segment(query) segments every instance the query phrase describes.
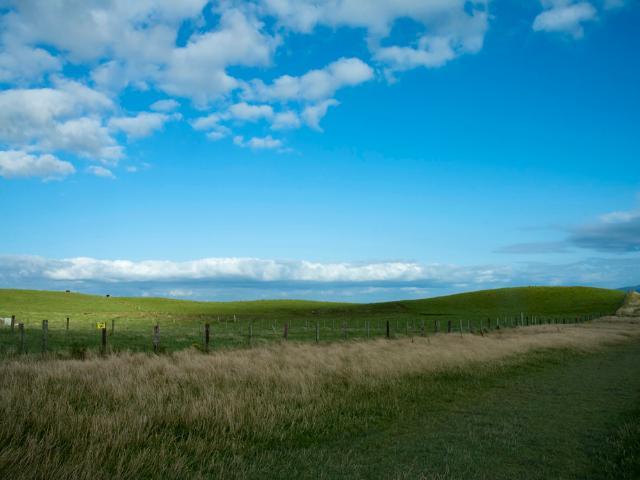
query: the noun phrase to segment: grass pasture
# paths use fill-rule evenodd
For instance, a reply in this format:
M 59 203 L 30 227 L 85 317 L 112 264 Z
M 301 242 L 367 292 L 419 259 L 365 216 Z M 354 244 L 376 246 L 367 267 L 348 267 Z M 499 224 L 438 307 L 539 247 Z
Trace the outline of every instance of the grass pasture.
M 202 346 L 205 322 L 211 324 L 211 345 L 212 349 L 257 346 L 281 341 L 287 323 L 289 341 L 314 342 L 317 328 L 321 342 L 382 337 L 386 335 L 386 321 L 390 326 L 390 333 L 395 338 L 419 336 L 423 327 L 426 334 L 445 331 L 450 320 L 453 331 L 474 331 L 501 323 L 502 327 L 515 325 L 522 314 L 532 322 L 571 322 L 577 318 L 613 313 L 623 302 L 625 292 L 581 287 L 525 287 L 482 291 L 429 299 L 371 304 L 354 304 L 299 301 L 205 302 L 182 301 L 157 298 L 124 298 L 86 295 L 74 293 L 15 290 L 0 290 L 0 317 L 16 316 L 16 321 L 25 323 L 25 351 L 39 354 L 42 343 L 42 320 L 48 320 L 49 351 L 65 356 L 74 351 L 98 351 L 100 344 L 100 334 L 95 325 L 105 321 L 109 334 L 108 344 L 110 351 L 150 351 L 153 325 L 160 325 L 161 347 L 164 352 Z M 17 334 L 6 327 L 0 327 L 0 355 L 10 355 L 18 352 L 20 344 Z M 70 319 L 68 332 L 66 326 L 66 317 Z
M 578 325 L 546 326 L 494 331 L 487 335 L 448 335 L 410 339 L 337 342 L 317 346 L 299 342 L 203 354 L 188 350 L 160 356 L 125 353 L 79 361 L 26 356 L 0 361 L 0 478 L 170 478 L 414 478 L 435 479 L 486 478 L 633 479 L 640 473 L 640 445 L 638 407 L 640 400 L 640 320 L 611 318 Z

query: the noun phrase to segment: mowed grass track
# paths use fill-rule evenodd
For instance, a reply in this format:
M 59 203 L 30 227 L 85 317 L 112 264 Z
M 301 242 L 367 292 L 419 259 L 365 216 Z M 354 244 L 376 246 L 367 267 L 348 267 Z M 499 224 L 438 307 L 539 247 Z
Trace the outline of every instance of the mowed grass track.
M 357 304 L 302 301 L 198 302 L 153 298 L 123 298 L 85 295 L 73 293 L 17 290 L 0 290 L 0 317 L 15 315 L 16 321 L 25 323 L 25 347 L 28 352 L 37 353 L 41 350 L 42 320 L 49 320 L 49 350 L 62 354 L 87 347 L 90 351 L 99 349 L 100 335 L 96 328 L 97 322 L 105 322 L 109 331 L 109 351 L 147 351 L 152 348 L 151 335 L 153 326 L 159 323 L 161 331 L 161 346 L 164 351 L 173 351 L 202 345 L 205 322 L 211 324 L 212 348 L 254 346 L 282 340 L 285 322 L 288 326 L 289 339 L 295 341 L 314 341 L 318 327 L 321 342 L 349 339 L 385 336 L 387 320 L 394 338 L 419 335 L 423 328 L 426 334 L 444 330 L 450 320 L 454 331 L 473 329 L 477 331 L 481 324 L 486 328 L 490 320 L 494 328 L 499 321 L 503 327 L 512 325 L 522 315 L 540 321 L 572 321 L 579 317 L 613 313 L 623 302 L 625 292 L 581 287 L 525 287 L 474 292 L 428 299 L 371 304 Z M 0 354 L 15 354 L 19 346 L 16 333 L 0 327 Z M 70 318 L 68 332 L 66 326 L 66 317 Z
M 640 320 L 611 318 L 574 326 L 546 326 L 496 331 L 486 335 L 449 335 L 393 341 L 347 342 L 318 345 L 294 343 L 203 355 L 192 351 L 167 355 L 123 354 L 83 361 L 43 359 L 28 356 L 0 362 L 0 478 L 347 478 L 636 479 L 640 473 Z

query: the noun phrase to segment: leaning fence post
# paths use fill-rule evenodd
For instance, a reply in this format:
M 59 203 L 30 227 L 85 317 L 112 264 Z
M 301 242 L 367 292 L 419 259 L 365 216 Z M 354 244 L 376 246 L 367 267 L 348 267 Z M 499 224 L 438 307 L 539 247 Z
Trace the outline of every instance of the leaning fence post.
M 107 348 L 107 330 L 106 325 L 105 327 L 101 329 L 101 352 L 103 355 L 106 354 Z
M 22 322 L 18 324 L 19 335 L 20 339 L 20 352 L 21 354 L 25 353 L 25 341 L 24 326 L 24 322 L 23 324 Z
M 154 353 L 158 353 L 160 344 L 160 329 L 159 324 L 156 324 L 153 329 L 153 347 Z
M 43 334 L 42 335 L 42 351 L 43 353 L 47 352 L 48 348 L 48 320 L 43 320 L 42 323 Z
M 211 324 L 207 323 L 205 325 L 204 339 L 205 347 L 205 351 L 208 352 L 209 352 L 210 335 L 210 325 Z

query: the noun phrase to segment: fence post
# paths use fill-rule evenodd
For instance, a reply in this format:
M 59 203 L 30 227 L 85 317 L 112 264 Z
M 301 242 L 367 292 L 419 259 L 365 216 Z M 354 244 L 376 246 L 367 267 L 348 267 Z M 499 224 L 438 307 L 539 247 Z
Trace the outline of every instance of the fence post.
M 346 321 L 343 321 L 342 327 L 343 329 L 343 338 L 346 339 L 347 337 L 347 325 Z
M 248 328 L 249 330 L 249 334 L 248 336 L 249 344 L 251 344 L 252 340 L 253 326 L 252 319 L 251 321 L 250 319 Z
M 160 344 L 160 329 L 159 324 L 156 324 L 153 329 L 153 347 L 154 353 L 158 353 Z
M 42 336 L 42 353 L 46 353 L 48 349 L 48 320 L 43 320 L 42 323 L 42 327 L 43 331 Z
M 461 318 L 459 321 L 460 327 L 460 334 L 462 338 L 463 335 L 463 326 Z
M 439 320 L 434 320 L 434 331 L 435 333 L 439 333 Z
M 370 320 L 366 320 L 366 335 L 368 339 L 370 336 Z
M 101 354 L 106 354 L 107 348 L 107 330 L 106 325 L 105 327 L 101 329 Z
M 316 343 L 319 343 L 320 331 L 320 326 L 319 321 L 316 321 L 316 325 L 315 338 Z
M 206 322 L 205 327 L 204 338 L 205 348 L 205 352 L 209 352 L 210 334 L 210 324 Z
M 425 322 L 424 318 L 421 322 L 421 328 L 420 332 L 422 338 L 423 337 L 425 336 Z
M 111 331 L 112 332 L 109 334 L 113 336 L 115 331 L 115 319 L 112 319 L 111 324 Z
M 23 324 L 22 322 L 18 324 L 19 335 L 20 339 L 20 353 L 23 354 L 25 353 L 25 339 L 24 326 L 24 322 Z
M 12 315 L 11 318 L 11 331 L 13 334 L 15 327 L 15 315 Z
M 283 336 L 284 340 L 287 340 L 288 338 L 288 333 L 289 327 L 288 322 L 285 322 L 284 325 L 284 331 Z
M 69 317 L 66 317 L 66 330 L 68 333 L 69 329 L 69 321 L 70 321 Z
M 408 320 L 406 320 L 405 325 L 405 335 L 408 336 L 409 334 L 409 324 Z
M 390 323 L 388 319 L 386 322 L 386 338 L 389 339 L 390 337 Z
M 451 333 L 452 329 L 452 322 L 453 321 L 449 320 L 447 322 L 447 333 Z

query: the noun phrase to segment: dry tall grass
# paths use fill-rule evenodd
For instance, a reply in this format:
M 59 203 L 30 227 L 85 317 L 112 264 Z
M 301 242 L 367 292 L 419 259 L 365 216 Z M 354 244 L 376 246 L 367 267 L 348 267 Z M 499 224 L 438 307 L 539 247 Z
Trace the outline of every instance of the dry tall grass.
M 339 427 L 342 402 L 358 401 L 362 393 L 392 388 L 408 376 L 471 367 L 480 362 L 503 362 L 516 355 L 540 349 L 567 348 L 587 350 L 640 338 L 640 319 L 610 318 L 587 324 L 564 326 L 542 326 L 495 332 L 486 336 L 454 334 L 394 341 L 348 342 L 325 345 L 283 344 L 245 350 L 205 354 L 190 351 L 164 356 L 128 354 L 85 360 L 41 360 L 36 358 L 9 360 L 0 363 L 0 477 L 9 478 L 120 478 L 206 476 L 212 475 L 243 476 L 242 456 L 248 444 L 257 449 L 287 441 L 292 430 L 322 437 L 325 429 Z M 327 415 L 336 417 L 327 423 Z

